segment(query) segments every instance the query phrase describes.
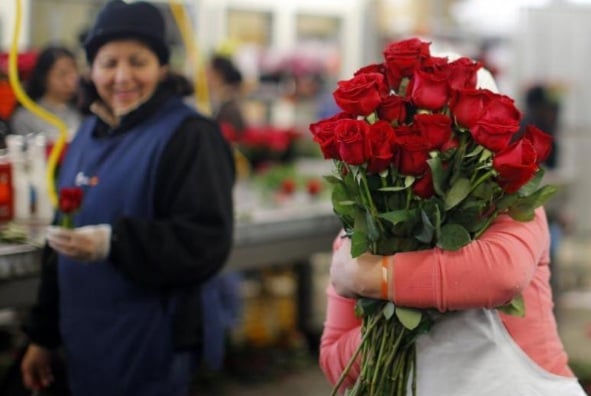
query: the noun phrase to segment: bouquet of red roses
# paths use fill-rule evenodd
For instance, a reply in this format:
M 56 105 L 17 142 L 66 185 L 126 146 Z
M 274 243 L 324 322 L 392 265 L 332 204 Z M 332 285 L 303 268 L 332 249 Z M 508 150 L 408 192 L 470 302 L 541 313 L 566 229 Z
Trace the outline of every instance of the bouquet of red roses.
M 389 44 L 383 52 L 384 62 L 360 68 L 351 79 L 340 82 L 332 95 L 343 112 L 311 124 L 310 129 L 325 158 L 334 160 L 335 174 L 326 178 L 332 185 L 332 203 L 346 233 L 352 239 L 352 256 L 356 257 L 365 252 L 382 255 L 437 247 L 448 250 L 456 250 L 478 237 L 499 214 L 506 213 L 520 222 L 533 219 L 535 209 L 544 203 L 556 190 L 554 186 L 540 184 L 544 172 L 540 165 L 550 153 L 552 137 L 533 126 L 527 126 L 524 135 L 517 137 L 521 115 L 510 97 L 494 92 L 494 82 L 489 74 L 490 89 L 479 88 L 477 78 L 481 64 L 465 57 L 453 60 L 430 55 L 430 43 L 415 38 Z M 362 298 L 357 301 L 356 312 L 363 319 L 361 344 L 350 364 L 361 354 L 361 374 L 348 395 L 406 395 L 408 385 L 415 395 L 416 337 L 430 328 L 433 323 L 429 311 L 399 307 L 388 301 Z M 518 298 L 501 309 L 522 314 L 523 307 Z M 334 388 L 333 395 L 340 387 L 340 381 Z

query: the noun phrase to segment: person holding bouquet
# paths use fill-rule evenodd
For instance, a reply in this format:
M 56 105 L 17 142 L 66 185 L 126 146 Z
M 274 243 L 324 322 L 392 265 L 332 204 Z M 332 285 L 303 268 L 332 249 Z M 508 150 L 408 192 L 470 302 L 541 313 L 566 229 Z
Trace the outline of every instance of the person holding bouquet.
M 442 312 L 455 312 L 418 339 L 418 395 L 491 396 L 570 396 L 585 395 L 567 364 L 568 359 L 558 334 L 549 279 L 549 232 L 544 209 L 538 208 L 534 221 L 518 222 L 506 215 L 500 216 L 480 238 L 457 251 L 445 251 L 438 248 L 414 252 L 405 252 L 386 257 L 391 272 L 388 293 L 394 303 L 405 307 L 432 308 Z M 335 384 L 360 341 L 360 320 L 354 315 L 355 297 L 382 298 L 382 256 L 366 254 L 354 259 L 350 255 L 350 239 L 338 237 L 336 241 L 330 272 L 327 313 L 320 349 L 320 366 L 331 383 Z M 494 308 L 504 304 L 520 293 L 524 296 L 526 315 L 521 317 L 498 313 Z M 345 385 L 354 383 L 359 369 L 357 363 L 350 372 Z
M 544 174 L 541 164 L 549 154 L 552 138 L 534 126 L 528 126 L 523 138 L 511 141 L 519 127 L 520 115 L 512 99 L 497 92 L 493 78 L 478 62 L 455 56 L 432 56 L 428 44 L 416 38 L 389 44 L 384 51 L 385 62 L 361 67 L 350 80 L 340 81 L 333 95 L 343 112 L 309 126 L 326 159 L 335 161 L 335 173 L 326 179 L 333 185 L 332 205 L 343 225 L 343 232 L 335 240 L 330 273 L 326 318 L 320 345 L 320 366 L 333 386 L 333 395 L 340 391 L 352 396 L 473 396 L 584 396 L 583 391 L 567 364 L 568 359 L 557 330 L 550 284 L 549 229 L 543 205 L 556 190 L 553 186 L 539 184 Z
M 82 189 L 81 201 L 67 214 L 72 220 L 67 227 L 51 226 L 48 232 L 37 304 L 33 308 L 24 329 L 31 342 L 21 364 L 24 385 L 32 390 L 46 388 L 53 380 L 50 362 L 50 352 L 62 346 L 72 396 L 112 396 L 116 395 L 175 396 L 188 395 L 191 362 L 196 352 L 205 360 L 217 358 L 217 346 L 224 342 L 223 335 L 212 322 L 221 320 L 204 290 L 221 269 L 231 249 L 233 233 L 233 203 L 234 163 L 230 147 L 224 140 L 216 123 L 184 103 L 177 78 L 169 70 L 169 48 L 165 39 L 165 21 L 158 8 L 147 2 L 126 3 L 120 0 L 110 0 L 101 10 L 83 45 L 90 68 L 90 80 L 87 93 L 92 114 L 81 125 L 66 154 L 60 169 L 58 184 L 60 190 L 75 188 Z M 66 213 L 59 212 L 55 224 L 66 224 L 60 220 Z M 206 305 L 211 315 L 204 314 Z

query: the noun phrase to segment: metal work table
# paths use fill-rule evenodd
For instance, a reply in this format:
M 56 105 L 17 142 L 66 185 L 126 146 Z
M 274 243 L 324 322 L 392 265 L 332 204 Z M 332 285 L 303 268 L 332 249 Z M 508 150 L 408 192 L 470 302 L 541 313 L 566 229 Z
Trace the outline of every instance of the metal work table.
M 282 210 L 260 212 L 249 220 L 238 221 L 235 228 L 234 245 L 225 270 L 245 270 L 261 268 L 273 265 L 304 263 L 314 253 L 330 251 L 332 242 L 341 226 L 337 218 L 327 207 L 323 206 L 315 210 L 305 211 Z M 27 307 L 33 302 L 38 283 L 39 266 L 41 250 L 38 246 L 30 244 L 0 244 L 0 308 L 19 307 Z

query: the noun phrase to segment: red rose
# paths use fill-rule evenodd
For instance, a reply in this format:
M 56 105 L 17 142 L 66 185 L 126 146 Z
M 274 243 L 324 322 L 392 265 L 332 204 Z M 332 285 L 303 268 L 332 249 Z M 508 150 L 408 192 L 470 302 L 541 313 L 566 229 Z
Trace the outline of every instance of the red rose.
M 432 172 L 428 169 L 426 173 L 421 178 L 416 180 L 413 185 L 412 189 L 413 193 L 422 198 L 427 199 L 433 196 L 435 193 L 433 182 Z
M 552 149 L 552 144 L 553 140 L 552 136 L 533 125 L 527 125 L 525 135 L 523 137 L 531 142 L 533 146 L 537 156 L 536 162 L 539 164 L 545 161 L 551 153 Z
M 362 73 L 349 80 L 339 81 L 337 89 L 333 92 L 333 96 L 336 102 L 344 111 L 352 114 L 365 116 L 371 114 L 377 108 L 381 101 L 382 96 L 387 90 L 384 80 L 384 76 L 379 73 Z
M 450 101 L 450 108 L 456 123 L 466 128 L 471 128 L 480 119 L 485 107 L 489 100 L 490 95 L 494 93 L 485 89 L 465 89 L 454 92 Z
M 309 128 L 313 136 L 313 140 L 319 144 L 322 152 L 325 159 L 340 159 L 335 137 L 335 126 L 338 120 L 345 119 L 352 119 L 353 117 L 347 113 L 343 112 L 326 119 L 310 124 Z
M 451 120 L 448 116 L 441 114 L 417 114 L 414 118 L 415 125 L 423 136 L 427 139 L 430 149 L 439 148 L 448 141 L 449 141 L 452 135 Z
M 321 181 L 317 179 L 309 179 L 306 185 L 306 189 L 309 195 L 315 196 L 319 194 L 322 190 L 323 186 Z
M 455 90 L 468 89 L 472 89 L 476 88 L 477 80 L 477 71 L 481 68 L 482 64 L 465 57 L 462 57 L 448 64 L 448 71 L 449 75 L 448 80 L 450 88 Z
M 387 46 L 383 52 L 386 63 L 386 73 L 388 77 L 388 84 L 397 91 L 402 77 L 411 77 L 415 69 L 419 68 L 422 62 L 430 57 L 430 53 L 429 49 L 430 43 L 424 42 L 416 38 L 413 38 L 392 43 Z
M 485 107 L 480 118 L 473 127 L 470 128 L 470 132 L 477 143 L 492 151 L 497 152 L 504 149 L 509 143 L 514 133 L 518 131 L 520 127 L 520 121 L 521 115 L 515 106 L 513 100 L 507 96 L 493 93 L 489 96 Z
M 358 69 L 354 74 L 354 76 L 358 76 L 358 75 L 370 73 L 378 73 L 384 75 L 385 73 L 385 68 L 384 64 L 371 64 Z
M 380 120 L 371 125 L 367 134 L 368 150 L 368 172 L 373 173 L 378 173 L 386 169 L 390 165 L 393 155 L 393 151 L 392 147 L 395 139 L 394 130 L 388 122 Z
M 280 187 L 280 191 L 285 194 L 290 195 L 294 193 L 295 191 L 296 185 L 294 180 L 289 178 L 287 179 L 282 180 Z
M 448 61 L 448 57 L 439 57 L 431 56 L 425 59 L 424 59 L 421 65 L 421 70 L 432 73 L 435 72 L 442 71 L 447 69 Z
M 428 168 L 427 160 L 429 159 L 429 152 L 430 148 L 427 138 L 421 135 L 417 128 L 403 126 L 394 129 L 396 137 L 395 142 L 397 145 L 395 153 L 394 162 L 401 174 L 419 176 L 424 174 Z
M 408 101 L 404 98 L 397 95 L 390 95 L 385 97 L 380 105 L 377 110 L 379 118 L 390 122 L 395 122 L 402 123 L 406 118 L 407 113 L 406 108 Z
M 419 70 L 415 70 L 413 78 L 412 89 L 410 95 L 413 102 L 420 108 L 432 110 L 439 110 L 447 103 L 449 96 L 449 90 L 446 72 L 436 72 L 430 73 Z
M 365 138 L 369 131 L 369 124 L 362 120 L 357 120 L 343 119 L 338 121 L 335 126 L 335 134 L 337 147 L 340 159 L 345 162 L 351 165 L 362 165 L 367 159 Z
M 58 205 L 61 212 L 65 214 L 71 214 L 77 211 L 80 207 L 82 203 L 83 195 L 83 190 L 78 187 L 65 187 L 60 189 L 59 196 Z
M 498 184 L 508 193 L 514 193 L 531 179 L 535 174 L 538 169 L 536 161 L 536 153 L 532 144 L 527 139 L 522 139 L 512 144 L 508 147 L 495 155 L 493 159 L 493 168 L 498 172 Z

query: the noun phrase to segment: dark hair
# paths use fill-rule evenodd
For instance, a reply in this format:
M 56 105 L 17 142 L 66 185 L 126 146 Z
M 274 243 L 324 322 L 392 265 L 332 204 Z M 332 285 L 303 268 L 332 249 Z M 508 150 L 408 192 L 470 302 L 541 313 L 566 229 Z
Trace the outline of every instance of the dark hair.
M 238 86 L 242 83 L 243 79 L 241 72 L 237 68 L 231 60 L 225 57 L 221 56 L 214 56 L 210 62 L 212 69 L 219 73 L 225 83 L 234 86 Z
M 47 76 L 54 65 L 60 58 L 67 57 L 75 61 L 75 56 L 69 49 L 59 46 L 49 46 L 45 48 L 38 54 L 35 65 L 26 84 L 26 92 L 31 99 L 36 100 L 40 99 L 45 94 L 47 86 Z

